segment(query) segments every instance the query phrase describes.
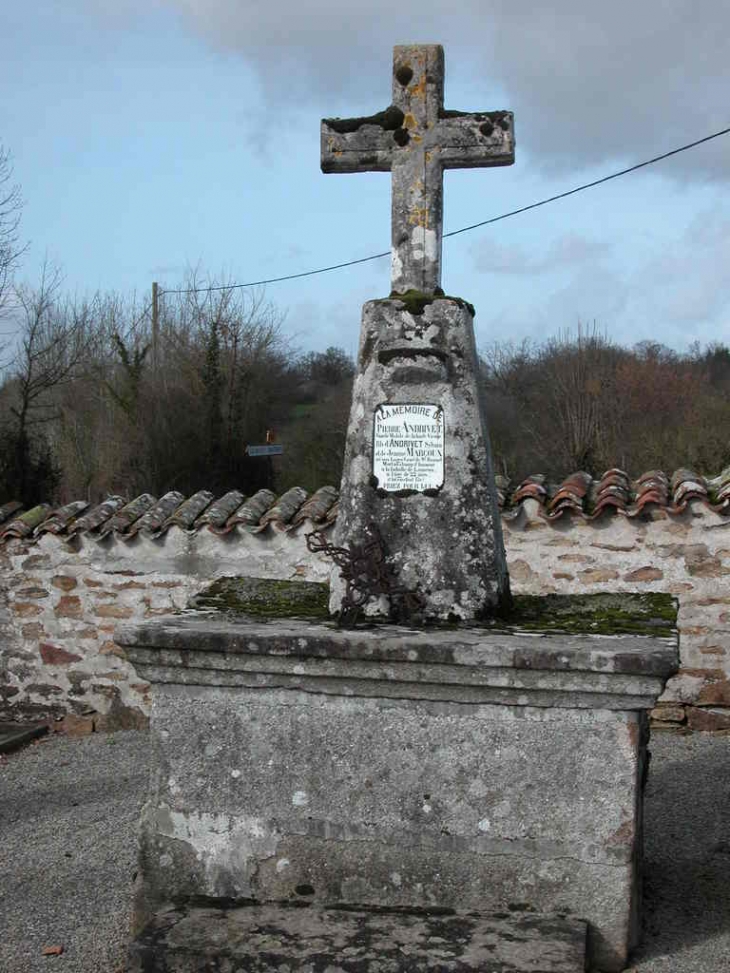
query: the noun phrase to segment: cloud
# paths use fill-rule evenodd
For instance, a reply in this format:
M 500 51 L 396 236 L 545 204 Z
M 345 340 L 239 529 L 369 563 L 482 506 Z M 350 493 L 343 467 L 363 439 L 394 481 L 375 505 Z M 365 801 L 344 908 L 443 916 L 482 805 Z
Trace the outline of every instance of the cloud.
M 645 240 L 645 254 L 631 259 L 628 271 L 619 248 L 614 246 L 607 258 L 592 259 L 548 267 L 547 254 L 532 261 L 516 248 L 503 258 L 505 273 L 536 273 L 540 267 L 561 272 L 542 281 L 538 297 L 533 290 L 521 290 L 518 302 L 511 296 L 513 287 L 503 287 L 497 276 L 490 319 L 476 319 L 482 334 L 493 338 L 529 336 L 541 340 L 564 328 L 593 322 L 611 338 L 628 347 L 643 339 L 656 340 L 676 349 L 686 349 L 692 341 L 730 343 L 730 298 L 726 287 L 727 267 L 730 262 L 730 209 L 718 208 L 702 210 L 688 225 L 678 228 L 675 235 L 664 239 L 658 236 Z M 559 239 L 547 253 L 559 253 L 563 247 Z M 516 262 L 516 272 L 510 264 L 510 258 Z M 495 247 L 495 263 L 499 255 Z
M 534 254 L 520 247 L 503 246 L 491 240 L 484 240 L 472 247 L 471 252 L 476 270 L 485 273 L 524 275 L 533 275 L 573 267 L 584 262 L 594 260 L 610 251 L 609 244 L 575 233 L 567 233 L 555 239 L 542 253 Z
M 609 4 L 587 3 L 583 0 L 556 0 L 548 5 L 506 0 L 452 0 L 404 0 L 394 5 L 388 0 L 372 0 L 367 4 L 344 3 L 340 0 L 282 0 L 278 3 L 231 0 L 162 0 L 198 35 L 220 49 L 238 52 L 255 71 L 270 109 L 283 115 L 300 105 L 315 106 L 319 114 L 379 109 L 388 96 L 392 44 L 436 40 L 446 47 L 448 79 L 454 81 L 456 97 L 468 97 L 471 108 L 508 107 L 515 111 L 518 145 L 540 169 L 554 173 L 639 160 L 723 128 L 728 122 L 725 93 L 730 85 L 730 65 L 725 40 L 730 32 L 730 4 L 717 4 L 703 13 L 692 0 L 630 0 L 614 0 Z M 728 178 L 724 150 L 718 141 L 662 164 L 663 173 L 682 181 Z M 497 91 L 506 104 L 483 104 L 486 95 Z
M 705 340 L 728 341 L 727 325 L 730 300 L 727 289 L 727 267 L 730 262 L 730 216 L 725 208 L 700 212 L 674 240 L 668 240 L 660 252 L 654 254 L 635 271 L 629 285 L 633 303 L 644 304 L 643 318 L 659 331 L 668 330 L 674 337 L 673 343 L 678 346 L 698 334 Z

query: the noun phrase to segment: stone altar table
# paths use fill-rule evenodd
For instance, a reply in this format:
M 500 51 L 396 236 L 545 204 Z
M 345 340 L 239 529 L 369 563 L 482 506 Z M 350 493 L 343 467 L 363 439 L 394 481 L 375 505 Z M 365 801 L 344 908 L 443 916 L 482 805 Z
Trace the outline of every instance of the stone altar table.
M 166 904 L 177 901 L 346 903 L 355 906 L 434 907 L 518 915 L 559 914 L 588 922 L 588 955 L 594 969 L 621 970 L 639 933 L 642 786 L 646 768 L 647 714 L 677 664 L 676 638 L 664 612 L 660 620 L 634 596 L 640 631 L 665 634 L 584 635 L 471 628 L 420 630 L 382 624 L 350 633 L 314 620 L 263 621 L 234 614 L 189 613 L 176 618 L 119 626 L 116 637 L 141 675 L 153 683 L 154 780 L 143 818 L 136 924 L 139 930 Z

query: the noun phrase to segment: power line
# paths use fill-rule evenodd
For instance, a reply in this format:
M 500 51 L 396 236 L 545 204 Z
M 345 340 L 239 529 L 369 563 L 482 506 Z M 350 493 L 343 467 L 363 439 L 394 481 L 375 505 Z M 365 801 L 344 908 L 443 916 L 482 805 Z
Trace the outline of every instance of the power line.
M 673 156 L 730 133 L 730 126 L 717 132 L 667 152 L 569 190 L 483 221 L 478 222 L 444 234 L 442 238 L 452 237 L 521 214 L 602 184 Z M 313 276 L 356 265 L 390 256 L 391 250 L 313 270 L 245 283 L 238 284 L 168 290 L 159 289 L 161 294 L 184 294 L 216 291 L 259 286 Z
M 445 234 L 444 237 L 451 237 L 528 211 L 596 186 L 660 161 L 695 147 L 730 132 L 730 126 L 713 134 L 660 155 L 567 191 L 487 220 L 479 222 Z

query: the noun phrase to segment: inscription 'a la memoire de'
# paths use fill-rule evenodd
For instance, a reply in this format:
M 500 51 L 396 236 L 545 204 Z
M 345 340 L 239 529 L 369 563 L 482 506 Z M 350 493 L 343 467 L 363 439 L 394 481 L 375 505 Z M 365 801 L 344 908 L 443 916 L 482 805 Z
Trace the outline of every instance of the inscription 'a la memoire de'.
M 445 425 L 443 408 L 436 404 L 412 403 L 384 403 L 376 408 L 373 419 L 373 476 L 378 488 L 388 492 L 422 492 L 440 489 L 444 483 L 444 463 Z

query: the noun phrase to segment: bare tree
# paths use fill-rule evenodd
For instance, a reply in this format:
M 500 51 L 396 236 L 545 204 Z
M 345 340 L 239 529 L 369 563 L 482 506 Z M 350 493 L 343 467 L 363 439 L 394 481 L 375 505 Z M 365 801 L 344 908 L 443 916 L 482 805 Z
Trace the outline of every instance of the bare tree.
M 13 273 L 21 256 L 27 247 L 20 242 L 19 227 L 23 203 L 19 185 L 13 182 L 13 171 L 10 153 L 0 144 L 0 316 L 7 307 L 10 298 Z
M 22 285 L 12 289 L 18 310 L 19 330 L 16 352 L 7 370 L 6 388 L 9 399 L 9 420 L 4 431 L 5 451 L 13 457 L 9 476 L 20 498 L 25 500 L 36 492 L 32 473 L 35 449 L 40 445 L 44 455 L 49 454 L 48 439 L 43 427 L 61 418 L 57 397 L 63 386 L 71 382 L 85 358 L 91 309 L 88 302 L 78 303 L 60 299 L 61 275 L 59 271 L 44 264 L 40 282 L 36 287 Z

